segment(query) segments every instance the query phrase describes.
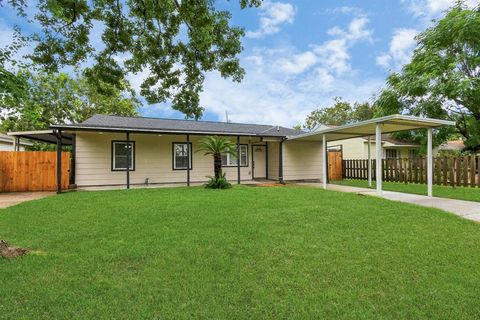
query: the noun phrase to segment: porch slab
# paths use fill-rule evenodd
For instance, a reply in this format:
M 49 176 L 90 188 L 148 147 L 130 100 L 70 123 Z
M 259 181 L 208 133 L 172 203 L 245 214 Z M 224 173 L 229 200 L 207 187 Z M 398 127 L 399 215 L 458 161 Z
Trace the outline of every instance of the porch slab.
M 434 197 L 430 197 L 421 195 L 404 193 L 389 191 L 383 191 L 382 197 L 385 199 L 418 205 L 426 207 L 430 207 L 440 209 L 473 221 L 480 222 L 480 202 Z M 347 186 L 328 184 L 326 189 L 335 191 L 362 194 L 372 196 L 377 196 L 376 190 L 371 189 Z M 323 185 L 319 183 L 303 183 L 299 185 L 302 185 L 316 187 L 323 187 Z

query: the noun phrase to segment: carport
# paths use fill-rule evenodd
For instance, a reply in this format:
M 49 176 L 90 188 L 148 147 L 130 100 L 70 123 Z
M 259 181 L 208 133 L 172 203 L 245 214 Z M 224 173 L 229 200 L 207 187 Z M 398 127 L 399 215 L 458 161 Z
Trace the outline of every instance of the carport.
M 71 134 L 67 134 L 57 130 L 36 130 L 34 131 L 8 132 L 7 134 L 14 137 L 14 144 L 15 146 L 19 145 L 19 139 L 21 138 L 56 145 L 57 159 L 56 157 L 57 185 L 57 193 L 61 193 L 62 190 L 61 185 L 61 178 L 62 166 L 61 155 L 63 146 L 72 146 L 72 158 L 70 176 L 70 184 L 75 184 L 75 135 Z M 14 150 L 17 150 L 16 146 Z
M 437 119 L 416 117 L 396 114 L 360 122 L 321 130 L 292 137 L 288 140 L 313 141 L 321 141 L 323 158 L 322 169 L 322 174 L 323 188 L 327 189 L 327 146 L 328 142 L 348 139 L 360 137 L 368 137 L 368 178 L 369 184 L 371 187 L 372 175 L 370 153 L 370 137 L 375 136 L 376 148 L 376 187 L 377 193 L 380 197 L 382 193 L 382 134 L 422 129 L 427 130 L 427 185 L 429 198 L 433 196 L 433 154 L 432 145 L 433 129 L 441 127 L 454 125 L 455 122 Z

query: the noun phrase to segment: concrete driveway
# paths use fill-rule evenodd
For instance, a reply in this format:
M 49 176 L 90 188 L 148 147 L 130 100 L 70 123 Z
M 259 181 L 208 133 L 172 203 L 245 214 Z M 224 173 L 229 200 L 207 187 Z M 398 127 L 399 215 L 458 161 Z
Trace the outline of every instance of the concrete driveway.
M 55 194 L 55 192 L 11 192 L 7 193 L 0 193 L 0 209 L 6 208 L 23 202 L 44 198 Z

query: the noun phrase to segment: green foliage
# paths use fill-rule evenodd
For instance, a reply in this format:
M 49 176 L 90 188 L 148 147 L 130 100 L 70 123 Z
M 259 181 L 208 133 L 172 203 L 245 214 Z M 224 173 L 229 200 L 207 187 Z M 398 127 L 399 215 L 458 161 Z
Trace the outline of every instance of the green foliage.
M 199 105 L 199 94 L 202 90 L 205 72 L 216 70 L 224 77 L 230 77 L 235 81 L 239 81 L 243 78 L 244 70 L 239 63 L 238 55 L 242 49 L 240 39 L 245 34 L 242 28 L 230 26 L 231 12 L 215 10 L 215 0 L 176 0 L 162 1 L 140 0 L 121 1 L 107 0 L 78 1 L 70 0 L 41 0 L 34 2 L 19 0 L 11 0 L 7 2 L 18 10 L 19 17 L 23 17 L 26 10 L 36 5 L 37 13 L 32 21 L 42 27 L 28 38 L 36 46 L 31 58 L 34 63 L 43 67 L 50 73 L 55 73 L 64 66 L 79 66 L 86 61 L 94 61 L 94 65 L 85 73 L 87 77 L 107 83 L 121 89 L 127 74 L 148 71 L 148 76 L 142 84 L 141 94 L 151 103 L 171 101 L 174 109 L 184 113 L 187 118 L 201 118 L 204 108 Z M 94 36 L 102 41 L 102 45 L 94 45 L 90 40 L 93 26 L 101 28 L 101 36 Z M 238 0 L 242 8 L 259 6 L 263 0 Z
M 226 173 L 222 173 L 218 176 L 210 176 L 208 177 L 209 179 L 207 183 L 205 184 L 205 188 L 210 189 L 228 189 L 232 187 L 232 186 L 228 181 L 226 178 Z
M 222 178 L 222 162 L 221 158 L 222 154 L 229 154 L 237 158 L 237 145 L 232 142 L 228 138 L 217 136 L 207 136 L 199 142 L 198 148 L 195 152 L 204 152 L 204 155 L 212 155 L 214 162 L 214 177 L 218 179 Z
M 335 97 L 333 105 L 328 107 L 316 109 L 310 113 L 305 120 L 304 129 L 309 131 L 313 131 L 322 125 L 328 125 L 337 126 L 370 119 L 374 117 L 375 112 L 375 108 L 367 102 L 363 103 L 356 103 L 352 106 L 349 102 L 344 101 L 339 97 Z
M 39 73 L 34 74 L 22 69 L 15 77 L 20 83 L 16 99 L 4 100 L 0 102 L 0 107 L 7 112 L 7 116 L 2 120 L 1 127 L 3 131 L 18 131 L 23 130 L 46 129 L 52 124 L 75 122 L 80 122 L 95 114 L 135 115 L 139 103 L 130 87 L 126 84 L 120 89 L 116 86 L 98 80 L 93 82 L 87 77 L 74 78 L 64 73 L 55 74 Z
M 401 113 L 452 120 L 456 121 L 456 129 L 463 137 L 467 149 L 474 150 L 480 150 L 480 10 L 476 9 L 472 10 L 465 8 L 460 0 L 449 12 L 432 27 L 417 36 L 418 45 L 409 64 L 405 65 L 401 72 L 391 74 L 387 81 L 387 87 L 380 95 L 375 104 L 381 114 Z M 444 140 L 452 132 L 443 128 L 440 132 Z

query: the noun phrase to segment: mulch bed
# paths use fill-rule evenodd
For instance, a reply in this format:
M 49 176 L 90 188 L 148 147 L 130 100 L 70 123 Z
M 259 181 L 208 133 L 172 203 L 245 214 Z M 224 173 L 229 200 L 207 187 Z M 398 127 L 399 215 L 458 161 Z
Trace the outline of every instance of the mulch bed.
M 28 253 L 28 250 L 26 249 L 13 246 L 11 246 L 6 242 L 4 240 L 0 240 L 0 257 L 6 258 L 7 259 L 11 259 L 15 258 L 19 256 L 22 256 Z

